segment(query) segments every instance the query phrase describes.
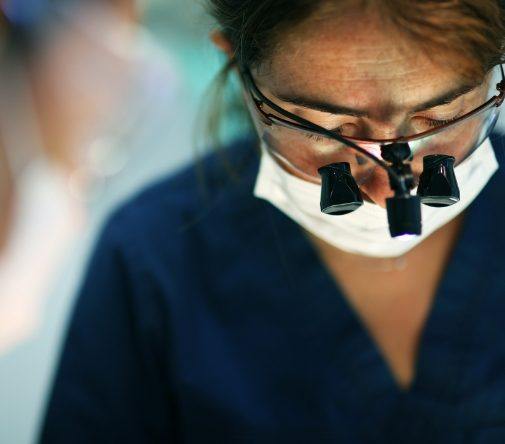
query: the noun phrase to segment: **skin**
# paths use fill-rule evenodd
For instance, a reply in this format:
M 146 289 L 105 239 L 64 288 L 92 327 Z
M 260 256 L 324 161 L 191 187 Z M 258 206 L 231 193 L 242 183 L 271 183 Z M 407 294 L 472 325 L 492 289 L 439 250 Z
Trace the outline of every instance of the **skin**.
M 449 64 L 440 64 L 393 29 L 385 27 L 383 21 L 373 12 L 338 11 L 326 7 L 291 29 L 291 33 L 280 36 L 270 58 L 251 70 L 255 81 L 263 94 L 285 109 L 329 129 L 349 122 L 366 131 L 366 137 L 378 139 L 399 137 L 412 119 L 443 119 L 471 106 L 482 104 L 484 96 L 482 88 L 473 90 L 449 104 L 418 112 L 413 112 L 419 105 L 459 87 L 472 87 L 486 79 L 476 79 L 475 85 L 470 85 L 463 75 L 449 68 Z M 381 352 L 399 388 L 406 391 L 414 381 L 419 340 L 434 299 L 435 293 L 461 229 L 464 214 L 460 214 L 401 258 L 403 264 L 401 269 L 395 269 L 395 260 L 365 257 L 347 253 L 327 244 L 310 233 L 306 233 L 322 261 L 349 303 L 361 320 Z M 375 168 L 374 172 L 360 188 L 365 199 L 384 207 L 386 198 L 392 195 L 387 175 L 382 169 Z M 354 117 L 330 114 L 297 105 L 282 99 L 296 97 L 367 111 L 368 117 L 358 119 Z M 218 32 L 213 35 L 214 44 L 231 56 L 231 44 Z M 452 60 L 451 66 L 458 66 L 457 60 Z M 299 174 L 283 165 L 292 174 Z

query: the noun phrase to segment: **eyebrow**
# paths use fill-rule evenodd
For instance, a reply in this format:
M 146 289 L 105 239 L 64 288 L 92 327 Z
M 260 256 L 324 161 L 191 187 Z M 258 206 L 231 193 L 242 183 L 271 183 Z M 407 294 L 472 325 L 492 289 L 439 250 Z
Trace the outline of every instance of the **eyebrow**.
M 478 85 L 463 85 L 453 90 L 443 94 L 422 104 L 415 108 L 414 108 L 413 112 L 425 111 L 432 108 L 443 105 L 449 104 L 458 98 L 470 92 L 475 89 Z
M 280 94 L 272 94 L 279 100 L 299 106 L 331 114 L 349 115 L 355 117 L 369 117 L 368 111 L 348 107 L 303 97 L 301 96 L 292 96 Z M 440 95 L 415 107 L 412 112 L 418 112 L 425 111 L 438 106 L 449 104 L 461 96 L 475 89 L 476 85 L 464 85 Z

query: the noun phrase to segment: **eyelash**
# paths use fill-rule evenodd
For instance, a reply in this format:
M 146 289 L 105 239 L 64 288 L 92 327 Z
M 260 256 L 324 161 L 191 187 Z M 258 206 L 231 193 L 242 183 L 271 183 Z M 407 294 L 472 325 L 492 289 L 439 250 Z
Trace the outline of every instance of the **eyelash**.
M 322 142 L 330 140 L 332 140 L 328 138 L 314 133 L 304 132 L 303 134 L 309 139 L 318 142 Z M 337 132 L 339 131 L 334 131 Z
M 426 118 L 429 126 L 433 128 L 439 127 L 447 124 L 458 119 L 461 115 L 459 114 L 449 119 L 439 120 Z M 307 132 L 303 134 L 309 139 L 319 142 L 323 142 L 329 139 L 323 136 L 313 133 Z M 331 131 L 339 133 L 338 128 Z
M 430 119 L 427 118 L 428 124 L 429 126 L 434 128 L 445 125 L 453 121 L 458 119 L 460 116 L 459 114 L 454 117 L 449 119 L 442 120 Z

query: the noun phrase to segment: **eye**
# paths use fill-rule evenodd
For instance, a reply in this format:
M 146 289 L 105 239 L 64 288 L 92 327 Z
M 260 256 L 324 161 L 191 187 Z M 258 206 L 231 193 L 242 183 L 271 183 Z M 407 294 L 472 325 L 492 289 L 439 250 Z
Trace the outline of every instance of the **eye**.
M 444 119 L 439 119 L 427 117 L 415 116 L 411 121 L 414 128 L 416 132 L 421 132 L 446 125 L 458 119 L 462 114 L 458 114 L 452 117 Z
M 303 132 L 303 135 L 310 140 L 312 140 L 318 142 L 327 142 L 331 140 L 331 139 L 328 138 L 318 134 L 307 132 Z
M 357 125 L 349 123 L 347 123 L 334 128 L 330 129 L 330 131 L 342 136 L 347 137 L 351 137 L 357 134 Z M 313 140 L 319 142 L 325 142 L 332 143 L 335 141 L 329 137 L 322 135 L 314 133 L 308 132 L 303 133 L 308 139 Z
M 434 128 L 437 127 L 445 125 L 457 119 L 457 117 L 455 117 L 453 118 L 441 120 L 431 119 L 427 119 L 429 126 Z

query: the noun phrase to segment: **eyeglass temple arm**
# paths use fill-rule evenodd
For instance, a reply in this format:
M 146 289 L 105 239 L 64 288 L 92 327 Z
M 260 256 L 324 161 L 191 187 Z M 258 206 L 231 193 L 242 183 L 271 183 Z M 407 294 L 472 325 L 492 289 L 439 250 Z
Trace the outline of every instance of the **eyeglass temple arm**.
M 497 87 L 500 93 L 497 101 L 496 106 L 500 106 L 503 102 L 505 98 L 505 73 L 504 68 L 502 63 L 499 64 L 502 77 L 501 81 L 497 84 Z

